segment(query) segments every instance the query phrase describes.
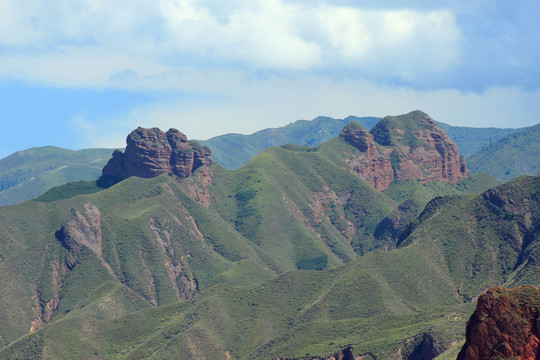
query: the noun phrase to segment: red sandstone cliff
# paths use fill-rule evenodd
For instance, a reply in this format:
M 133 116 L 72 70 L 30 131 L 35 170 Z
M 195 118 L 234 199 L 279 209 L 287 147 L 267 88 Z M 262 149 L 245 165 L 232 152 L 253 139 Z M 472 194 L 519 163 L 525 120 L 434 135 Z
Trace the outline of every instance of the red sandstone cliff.
M 539 339 L 540 335 L 540 288 L 529 286 L 523 286 L 512 289 L 492 288 L 479 298 L 476 310 L 468 321 L 466 333 L 466 342 L 458 356 L 457 360 L 508 359 L 526 360 L 531 359 L 540 359 Z
M 361 154 L 350 159 L 350 165 L 352 170 L 367 180 L 379 191 L 386 189 L 394 180 L 416 179 L 422 182 L 435 181 L 445 181 L 455 184 L 460 180 L 466 177 L 468 173 L 464 158 L 459 153 L 456 145 L 441 128 L 437 126 L 428 115 L 420 111 L 415 111 L 405 115 L 384 118 L 369 132 L 356 123 L 349 124 L 341 131 L 340 138 L 360 150 Z
M 195 142 L 189 142 L 184 134 L 175 129 L 171 129 L 165 133 L 158 128 L 146 129 L 140 127 L 130 133 L 126 139 L 127 145 L 125 153 L 115 150 L 112 158 L 103 169 L 103 175 L 114 179 L 123 179 L 133 176 L 148 178 L 156 177 L 162 174 L 169 174 L 174 176 L 179 180 L 183 180 L 203 165 L 209 165 L 213 163 L 210 149 L 202 146 Z

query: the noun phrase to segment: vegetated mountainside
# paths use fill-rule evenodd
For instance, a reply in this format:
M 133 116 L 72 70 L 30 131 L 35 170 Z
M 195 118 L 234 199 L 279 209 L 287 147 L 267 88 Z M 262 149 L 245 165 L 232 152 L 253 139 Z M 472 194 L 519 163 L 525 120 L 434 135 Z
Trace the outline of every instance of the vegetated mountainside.
M 40 195 L 52 187 L 61 185 L 71 181 L 92 180 L 101 175 L 101 169 L 114 149 L 85 149 L 76 152 L 54 147 L 44 147 L 21 151 L 0 160 L 0 177 L 2 184 L 0 191 L 0 205 L 10 205 Z M 319 117 L 309 121 L 301 120 L 280 128 L 262 130 L 251 135 L 229 134 L 215 137 L 200 143 L 213 149 L 213 159 L 219 164 L 231 170 L 241 167 L 261 151 L 271 146 L 283 145 L 287 143 L 306 146 L 316 146 L 338 136 L 343 127 L 349 122 L 354 121 L 369 130 L 381 119 L 374 117 L 360 117 L 350 116 L 343 120 L 326 117 Z M 483 146 L 514 130 L 510 129 L 456 127 L 436 122 L 456 144 L 461 154 L 467 156 L 478 150 Z M 78 184 L 86 187 L 91 191 L 89 184 Z M 20 157 L 24 153 L 24 160 Z
M 461 154 L 467 158 L 480 150 L 486 146 L 509 134 L 510 134 L 520 129 L 485 127 L 479 128 L 459 126 L 454 126 L 439 122 L 436 121 L 437 125 L 446 132 L 451 139 L 455 142 L 458 147 Z
M 425 246 L 426 239 L 416 239 L 421 223 L 394 249 L 405 218 L 416 216 L 420 204 L 435 194 L 468 192 L 482 188 L 482 179 L 466 178 L 456 184 L 424 178 L 397 180 L 381 193 L 350 167 L 350 159 L 364 153 L 339 137 L 318 147 L 290 146 L 268 148 L 239 170 L 231 171 L 207 162 L 186 178 L 168 176 L 167 172 L 155 178 L 130 177 L 108 188 L 91 194 L 72 197 L 63 196 L 64 187 L 58 188 L 43 201 L 30 201 L 0 209 L 0 306 L 0 339 L 7 347 L 0 352 L 0 357 L 75 358 L 81 357 L 122 358 L 267 358 L 332 355 L 352 345 L 355 354 L 373 354 L 380 358 L 427 352 L 438 355 L 462 335 L 464 316 L 472 311 L 466 296 L 458 294 L 460 279 L 456 279 L 441 255 L 450 243 L 439 246 Z M 528 259 L 512 279 L 517 282 L 527 278 L 535 268 Z M 132 158 L 151 167 L 146 156 L 153 146 L 136 150 Z M 467 280 L 482 289 L 483 269 Z M 519 204 L 519 194 L 510 193 L 509 199 Z M 425 144 L 408 144 L 409 150 L 421 145 L 426 152 Z M 406 116 L 407 121 L 418 121 L 417 117 Z M 512 276 L 510 272 L 498 280 L 502 281 Z M 422 200 L 408 197 L 422 194 Z
M 430 247 L 432 251 L 443 254 L 452 280 L 458 289 L 458 295 L 470 299 L 489 287 L 498 285 L 513 286 L 525 284 L 537 284 L 540 279 L 537 261 L 540 255 L 538 245 L 540 234 L 540 177 L 522 176 L 510 182 L 486 191 L 480 195 L 467 197 L 459 196 L 439 197 L 432 200 L 425 208 L 416 221 L 411 223 L 401 235 L 397 245 L 398 248 L 415 243 Z
M 523 286 L 512 289 L 494 288 L 489 290 L 479 298 L 476 310 L 467 323 L 466 341 L 458 356 L 458 360 L 499 359 L 538 359 L 540 355 L 540 287 Z
M 229 169 L 238 169 L 259 153 L 268 147 L 288 144 L 292 144 L 306 146 L 317 146 L 331 139 L 336 137 L 344 126 L 351 121 L 355 121 L 369 128 L 373 127 L 380 119 L 375 117 L 360 117 L 350 116 L 345 119 L 336 119 L 329 117 L 320 116 L 310 121 L 304 120 L 300 120 L 285 126 L 277 128 L 270 128 L 259 131 L 249 135 L 235 134 L 228 134 L 219 136 L 206 140 L 197 140 L 198 142 L 211 148 L 213 153 L 214 160 L 219 164 Z
M 536 175 L 540 174 L 540 124 L 529 127 L 520 129 L 490 144 L 471 156 L 467 161 L 472 173 L 485 172 L 493 176 L 501 181 L 508 181 L 520 175 Z
M 479 266 L 472 274 L 453 270 L 452 249 L 457 249 L 465 258 L 485 252 L 490 257 L 493 250 L 478 241 L 478 248 L 462 249 L 460 236 L 471 229 L 456 223 L 453 232 L 437 238 L 420 237 L 420 229 L 430 226 L 425 218 L 439 216 L 439 228 L 452 227 L 452 223 L 443 223 L 457 214 L 453 211 L 445 215 L 444 200 L 475 208 L 471 211 L 485 211 L 484 222 L 472 226 L 483 230 L 513 221 L 519 232 L 531 233 L 519 217 L 512 218 L 495 207 L 485 206 L 495 193 L 522 213 L 526 202 L 529 210 L 524 212 L 533 224 L 538 224 L 538 192 L 540 177 L 524 177 L 477 196 L 453 197 L 434 200 L 419 219 L 415 229 L 397 249 L 370 253 L 343 266 L 316 271 L 294 271 L 284 273 L 265 282 L 255 281 L 252 268 L 234 280 L 228 277 L 228 283 L 203 289 L 189 300 L 160 306 L 136 302 L 140 297 L 122 284 L 111 279 L 86 293 L 68 312 L 38 331 L 14 343 L 0 352 L 0 356 L 34 353 L 40 357 L 55 358 L 83 357 L 87 354 L 101 358 L 156 358 L 260 359 L 328 357 L 346 348 L 357 357 L 414 359 L 436 356 L 462 338 L 466 320 L 475 305 L 466 299 L 482 292 L 483 288 L 515 278 L 525 268 L 520 265 L 498 278 L 490 278 L 494 268 Z M 128 183 L 131 188 L 138 182 L 137 191 L 145 183 L 177 185 L 165 176 L 150 180 L 130 179 L 100 193 L 107 197 L 122 184 Z M 491 263 L 507 264 L 516 261 L 514 253 L 502 250 Z M 493 232 L 489 239 L 507 246 L 515 241 L 504 232 Z M 531 236 L 528 247 L 538 246 L 538 233 L 536 229 Z M 525 267 L 532 271 L 539 267 L 528 258 Z M 530 277 L 537 286 L 539 276 Z M 140 312 L 129 312 L 138 305 Z M 171 233 L 171 243 L 176 245 Z
M 42 194 L 53 187 L 73 181 L 86 180 L 93 180 L 100 176 L 102 168 L 110 158 L 113 149 L 87 149 L 76 151 L 48 146 L 20 151 L 0 160 L 0 206 L 13 204 Z

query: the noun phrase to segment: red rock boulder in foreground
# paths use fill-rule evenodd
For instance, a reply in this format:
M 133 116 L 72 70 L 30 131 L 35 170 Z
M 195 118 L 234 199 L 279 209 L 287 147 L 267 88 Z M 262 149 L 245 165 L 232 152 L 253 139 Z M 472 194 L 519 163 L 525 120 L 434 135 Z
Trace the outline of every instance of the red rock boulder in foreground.
M 540 288 L 529 286 L 523 286 L 512 289 L 492 288 L 479 298 L 476 310 L 468 321 L 466 333 L 466 342 L 458 356 L 457 360 L 496 359 L 516 359 L 520 360 L 531 359 L 540 359 L 539 343 L 540 333 Z

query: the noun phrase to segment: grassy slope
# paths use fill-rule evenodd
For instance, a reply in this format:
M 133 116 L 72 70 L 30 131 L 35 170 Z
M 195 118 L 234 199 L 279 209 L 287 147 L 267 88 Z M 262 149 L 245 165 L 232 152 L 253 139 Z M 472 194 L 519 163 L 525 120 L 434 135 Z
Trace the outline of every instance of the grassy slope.
M 398 247 L 417 243 L 443 253 L 450 277 L 462 296 L 470 299 L 487 288 L 507 281 L 510 286 L 524 283 L 539 285 L 538 269 L 533 259 L 539 251 L 537 242 L 540 238 L 540 230 L 537 226 L 540 222 L 540 177 L 523 176 L 476 196 L 460 197 L 455 196 L 435 199 L 427 205 L 417 222 L 413 223 L 401 238 Z
M 265 268 L 253 246 L 220 217 L 197 203 L 185 194 L 172 179 L 166 176 L 148 181 L 135 178 L 129 179 L 109 189 L 93 194 L 50 203 L 28 202 L 0 209 L 0 222 L 11 226 L 0 228 L 0 261 L 2 289 L 10 289 L 0 294 L 2 304 L 2 338 L 9 341 L 27 332 L 35 315 L 33 308 L 43 307 L 56 296 L 60 301 L 54 317 L 61 317 L 70 312 L 78 301 L 106 281 L 119 280 L 149 303 L 164 304 L 178 301 L 178 291 L 181 295 L 187 291 L 184 279 L 197 279 L 200 291 L 217 283 L 243 284 L 269 279 L 271 271 Z M 81 252 L 75 267 L 69 271 L 66 267 L 67 250 L 54 235 L 72 216 L 72 208 L 82 213 L 86 201 L 94 204 L 101 213 L 101 228 L 104 240 L 102 260 L 89 250 Z M 169 274 L 172 264 L 179 272 L 174 282 Z M 111 276 L 104 263 L 115 273 Z M 167 238 L 175 239 L 168 245 Z
M 419 263 L 413 259 L 420 254 L 417 247 L 409 254 L 409 250 L 400 249 L 392 251 L 394 260 L 380 263 L 381 253 L 372 255 L 335 270 L 294 272 L 285 274 L 264 284 L 240 287 L 218 286 L 187 302 L 145 310 L 109 320 L 88 318 L 89 311 L 83 307 L 61 320 L 53 323 L 41 331 L 46 349 L 44 355 L 48 358 L 72 358 L 94 353 L 105 358 L 201 358 L 226 359 L 228 354 L 233 358 L 275 358 L 281 355 L 298 356 L 331 354 L 351 344 L 357 354 L 369 352 L 385 359 L 398 349 L 404 340 L 426 331 L 449 342 L 460 339 L 463 335 L 466 316 L 473 308 L 472 304 L 460 305 L 460 301 L 454 297 L 447 278 L 431 277 L 433 266 L 428 260 Z M 419 282 L 408 275 L 421 272 L 428 281 Z M 387 269 L 383 268 L 401 258 L 411 260 Z M 398 283 L 402 286 L 396 289 L 393 285 Z
M 467 163 L 472 172 L 485 172 L 493 176 L 501 181 L 508 181 L 520 175 L 536 175 L 540 174 L 540 123 L 534 126 L 520 129 L 490 144 L 468 158 Z
M 40 195 L 52 187 L 73 181 L 84 180 L 93 180 L 101 175 L 101 170 L 111 156 L 113 149 L 88 149 L 76 151 L 49 146 L 20 151 L 0 160 L 0 206 L 12 204 Z

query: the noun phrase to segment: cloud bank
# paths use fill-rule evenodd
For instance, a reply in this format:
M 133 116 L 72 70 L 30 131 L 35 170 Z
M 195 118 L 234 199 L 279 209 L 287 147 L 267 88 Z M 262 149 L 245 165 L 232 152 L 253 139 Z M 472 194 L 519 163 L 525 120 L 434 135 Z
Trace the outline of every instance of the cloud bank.
M 228 0 L 226 6 L 218 0 L 134 0 L 127 2 L 96 0 L 3 0 L 0 4 L 0 86 L 7 92 L 11 82 L 22 82 L 41 88 L 90 89 L 103 92 L 146 93 L 163 99 L 125 107 L 121 114 L 105 115 L 89 105 L 60 118 L 53 113 L 42 115 L 81 136 L 84 146 L 121 146 L 126 132 L 139 125 L 179 128 L 193 137 L 204 138 L 226 132 L 252 132 L 268 126 L 280 126 L 300 118 L 309 119 L 318 115 L 341 117 L 349 115 L 382 116 L 422 109 L 438 120 L 457 125 L 480 126 L 524 126 L 538 122 L 540 75 L 539 61 L 540 7 L 535 0 L 502 1 L 456 0 L 446 3 L 427 1 L 364 1 L 360 7 L 356 1 L 290 0 Z M 113 129 L 107 139 L 98 135 L 103 125 Z

